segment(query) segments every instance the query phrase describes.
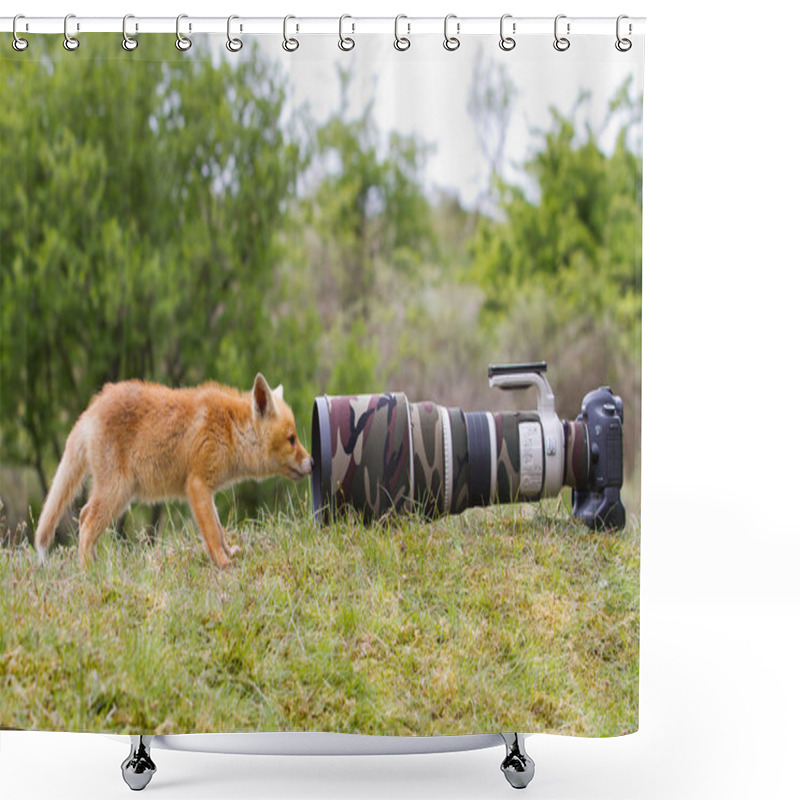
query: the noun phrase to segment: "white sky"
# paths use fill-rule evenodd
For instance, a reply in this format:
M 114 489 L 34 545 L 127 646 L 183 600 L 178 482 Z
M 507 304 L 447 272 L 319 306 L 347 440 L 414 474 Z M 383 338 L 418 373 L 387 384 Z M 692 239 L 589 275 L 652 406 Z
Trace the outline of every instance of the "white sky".
M 509 165 L 524 160 L 541 140 L 531 137 L 531 127 L 551 128 L 549 106 L 555 106 L 562 114 L 569 114 L 581 90 L 590 90 L 592 97 L 579 118 L 588 120 L 597 132 L 605 119 L 609 100 L 632 73 L 631 97 L 641 95 L 643 83 L 643 51 L 620 54 L 613 47 L 614 36 L 573 36 L 571 48 L 562 54 L 554 50 L 551 37 L 525 37 L 512 52 L 500 51 L 497 36 L 465 36 L 458 51 L 448 52 L 442 47 L 442 35 L 419 35 L 412 38 L 412 47 L 406 52 L 395 51 L 390 36 L 360 35 L 352 52 L 339 51 L 336 36 L 318 40 L 287 57 L 273 37 L 263 38 L 260 51 L 288 66 L 295 105 L 307 103 L 317 121 L 325 118 L 339 106 L 339 84 L 331 62 L 356 67 L 348 98 L 354 113 L 374 98 L 374 116 L 382 130 L 416 135 L 436 148 L 426 161 L 426 183 L 456 191 L 468 207 L 487 186 L 488 166 L 477 142 L 475 126 L 466 107 L 475 64 L 483 57 L 504 65 L 518 90 L 508 131 L 506 150 L 506 177 L 510 176 Z M 613 146 L 616 131 L 610 129 L 600 142 L 605 149 Z

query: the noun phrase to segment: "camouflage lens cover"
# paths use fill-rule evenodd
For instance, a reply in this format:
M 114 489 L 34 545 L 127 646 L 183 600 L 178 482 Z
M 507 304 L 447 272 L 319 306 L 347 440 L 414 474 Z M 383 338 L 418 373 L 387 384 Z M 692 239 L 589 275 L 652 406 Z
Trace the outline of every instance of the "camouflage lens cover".
M 452 408 L 447 410 L 450 424 L 452 447 L 452 497 L 450 513 L 461 513 L 470 506 L 469 482 L 470 478 L 469 452 L 465 414 L 460 408 Z
M 541 420 L 536 412 L 466 413 L 456 407 L 448 409 L 431 402 L 410 403 L 402 392 L 368 395 L 321 397 L 315 403 L 312 439 L 314 514 L 321 522 L 347 507 L 357 510 L 367 522 L 391 512 L 407 513 L 414 510 L 428 517 L 459 513 L 472 506 L 538 500 L 543 496 L 545 459 Z M 574 461 L 578 460 L 585 440 L 578 431 L 574 437 Z
M 495 413 L 493 417 L 498 445 L 497 450 L 497 472 L 496 489 L 494 502 L 505 503 L 540 499 L 544 482 L 544 462 L 542 432 L 539 417 L 535 412 L 520 412 L 518 413 Z M 532 452 L 532 459 L 523 458 L 523 450 Z
M 442 407 L 430 402 L 421 402 L 410 405 L 413 440 L 414 496 L 418 512 L 429 517 L 434 517 L 450 511 L 445 506 L 445 423 L 443 417 L 447 412 Z
M 410 469 L 411 433 L 408 401 L 403 393 L 318 398 L 315 404 L 315 419 L 312 452 L 315 464 L 314 482 L 319 481 L 319 493 L 314 492 L 315 516 L 327 520 L 331 514 L 348 506 L 361 512 L 366 523 L 394 509 L 402 512 L 410 510 L 413 493 L 413 476 Z M 325 449 L 326 444 L 329 448 L 329 468 L 325 468 Z M 318 464 L 315 450 L 318 443 L 320 460 Z

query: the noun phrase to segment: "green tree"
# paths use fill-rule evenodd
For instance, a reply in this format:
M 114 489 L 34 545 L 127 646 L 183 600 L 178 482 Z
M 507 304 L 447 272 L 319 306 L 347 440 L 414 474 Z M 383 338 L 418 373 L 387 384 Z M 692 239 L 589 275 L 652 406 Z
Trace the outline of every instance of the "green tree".
M 642 159 L 629 142 L 641 118 L 641 98 L 630 98 L 630 81 L 624 83 L 609 105 L 606 121 L 598 132 L 588 125 L 581 132 L 576 121 L 591 97 L 582 94 L 568 116 L 551 109 L 552 126 L 546 131 L 531 131 L 537 147 L 523 165 L 523 184 L 499 181 L 502 219 L 482 218 L 471 243 L 472 260 L 468 278 L 477 282 L 485 294 L 479 321 L 496 359 L 515 360 L 547 359 L 551 367 L 553 385 L 558 387 L 559 407 L 566 413 L 577 413 L 586 387 L 611 383 L 624 399 L 626 413 L 625 460 L 629 473 L 635 472 L 638 464 L 641 384 Z M 600 140 L 616 130 L 613 148 L 601 148 Z
M 553 127 L 545 133 L 533 131 L 535 138 L 543 137 L 543 145 L 522 165 L 528 187 L 501 182 L 502 223 L 484 218 L 472 243 L 473 262 L 472 275 L 487 293 L 482 318 L 492 325 L 509 310 L 510 299 L 541 288 L 552 297 L 562 321 L 568 316 L 607 317 L 627 333 L 626 346 L 638 348 L 641 320 L 641 289 L 642 159 L 626 145 L 630 129 L 638 121 L 641 100 L 631 101 L 626 82 L 610 106 L 607 123 L 620 125 L 612 153 L 608 154 L 601 149 L 596 132 L 588 125 L 582 138 L 576 129 L 575 114 L 589 96 L 581 96 L 570 118 L 551 109 Z
M 291 401 L 307 400 L 315 371 L 315 350 L 306 344 L 318 325 L 312 305 L 286 302 L 297 288 L 297 255 L 292 246 L 293 191 L 305 157 L 286 134 L 284 80 L 274 63 L 256 59 L 214 62 L 198 43 L 191 54 L 175 54 L 172 61 L 149 60 L 145 50 L 122 53 L 117 36 L 93 36 L 91 52 L 64 53 L 57 40 L 36 42 L 45 52 L 38 61 L 11 51 L 0 60 L 2 95 L 0 226 L 2 310 L 0 333 L 0 403 L 3 462 L 34 467 L 45 490 L 66 434 L 79 413 L 104 382 L 134 377 L 154 379 L 174 385 L 214 379 L 247 388 L 257 370 L 289 387 Z M 169 53 L 168 36 L 147 45 Z

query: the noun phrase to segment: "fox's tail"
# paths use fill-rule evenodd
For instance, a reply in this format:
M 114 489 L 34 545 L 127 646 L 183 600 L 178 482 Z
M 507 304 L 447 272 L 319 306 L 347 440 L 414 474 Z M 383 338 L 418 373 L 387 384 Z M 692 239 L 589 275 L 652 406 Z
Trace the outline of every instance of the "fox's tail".
M 48 493 L 39 519 L 35 535 L 35 544 L 41 561 L 44 561 L 46 553 L 54 538 L 56 527 L 67 506 L 79 490 L 88 467 L 85 420 L 81 417 L 71 431 L 67 439 L 63 456 L 59 465 Z

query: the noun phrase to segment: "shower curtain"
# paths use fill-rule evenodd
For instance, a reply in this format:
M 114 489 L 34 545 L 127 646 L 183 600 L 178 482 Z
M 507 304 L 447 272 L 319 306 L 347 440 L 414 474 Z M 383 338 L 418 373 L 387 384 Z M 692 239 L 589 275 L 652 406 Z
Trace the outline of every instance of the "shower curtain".
M 326 36 L 306 37 L 287 19 L 283 36 L 246 36 L 229 20 L 227 34 L 192 33 L 140 35 L 135 48 L 110 33 L 27 36 L 27 49 L 0 49 L 3 102 L 1 137 L 0 518 L 0 727 L 34 730 L 168 733 L 299 731 L 425 736 L 511 730 L 610 737 L 638 727 L 643 39 L 590 35 L 517 36 L 510 18 L 493 34 L 462 34 L 457 17 L 443 22 L 440 33 L 417 33 L 398 17 L 392 35 L 359 33 L 346 18 Z M 488 389 L 487 364 L 545 362 L 560 420 L 576 421 L 587 393 L 607 385 L 623 402 L 622 497 L 628 516 L 623 529 L 591 529 L 574 518 L 569 480 L 554 495 L 442 515 L 392 514 L 367 524 L 354 513 L 322 525 L 312 517 L 311 480 L 303 474 L 234 482 L 213 498 L 232 558 L 225 570 L 209 559 L 199 514 L 169 487 L 133 495 L 103 523 L 93 559 L 79 559 L 78 534 L 92 490 L 153 456 L 139 445 L 163 432 L 158 447 L 178 473 L 188 427 L 171 419 L 177 400 L 155 404 L 149 424 L 134 428 L 141 381 L 172 388 L 222 384 L 259 412 L 258 375 L 292 408 L 297 427 L 285 433 L 311 452 L 314 398 L 392 392 L 452 409 L 522 414 L 537 407 L 535 392 Z M 43 559 L 31 545 L 60 462 L 69 460 L 68 436 L 83 412 L 108 383 L 127 386 L 116 423 L 96 415 L 92 434 L 112 465 L 75 489 Z M 250 429 L 220 400 L 225 430 L 243 434 L 230 448 L 240 461 Z M 191 424 L 210 425 L 210 405 Z

